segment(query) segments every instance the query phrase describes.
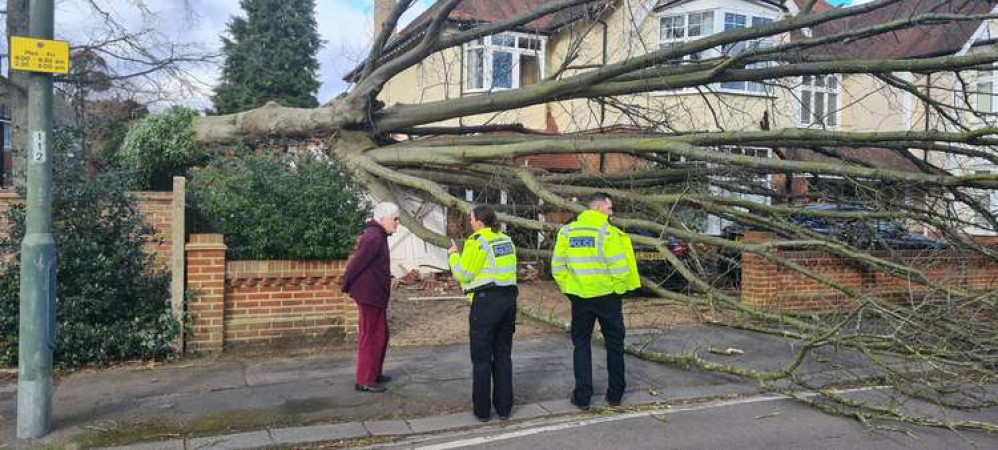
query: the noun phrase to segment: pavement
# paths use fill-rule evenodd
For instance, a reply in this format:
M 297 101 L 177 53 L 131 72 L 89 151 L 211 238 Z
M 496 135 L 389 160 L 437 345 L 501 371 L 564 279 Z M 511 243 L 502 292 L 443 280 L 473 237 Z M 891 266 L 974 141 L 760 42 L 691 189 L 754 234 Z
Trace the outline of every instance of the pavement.
M 314 443 L 348 441 L 357 446 L 449 432 L 522 426 L 536 421 L 563 420 L 625 412 L 633 408 L 654 408 L 760 395 L 758 385 L 733 377 L 626 357 L 628 390 L 621 409 L 600 408 L 602 395 L 594 397 L 595 410 L 581 414 L 567 399 L 573 385 L 570 339 L 559 332 L 514 343 L 515 404 L 510 420 L 479 424 L 470 413 L 471 369 L 467 344 L 389 349 L 385 372 L 394 377 L 384 394 L 361 393 L 353 390 L 354 354 L 349 349 L 295 357 L 231 357 L 191 360 L 156 367 L 138 366 L 72 374 L 58 380 L 54 401 L 54 431 L 43 440 L 28 442 L 15 439 L 15 383 L 0 384 L 0 448 L 56 447 L 75 448 L 105 447 L 203 449 L 306 446 Z M 735 329 L 701 326 L 687 326 L 630 332 L 629 342 L 663 352 L 694 352 L 708 360 L 761 369 L 778 368 L 792 359 L 792 347 L 784 339 Z M 860 361 L 849 353 L 819 353 L 803 365 L 804 373 L 819 373 L 859 367 Z M 605 354 L 599 345 L 593 345 L 594 379 L 598 395 L 606 386 Z M 737 356 L 714 355 L 707 348 L 740 348 L 745 354 Z

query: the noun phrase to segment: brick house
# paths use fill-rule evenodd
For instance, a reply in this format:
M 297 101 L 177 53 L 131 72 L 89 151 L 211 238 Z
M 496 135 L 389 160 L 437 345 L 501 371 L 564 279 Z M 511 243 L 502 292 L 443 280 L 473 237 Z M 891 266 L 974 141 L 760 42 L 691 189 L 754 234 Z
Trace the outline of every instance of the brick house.
M 378 98 L 389 105 L 421 103 L 504 90 L 534 84 L 553 75 L 579 73 L 678 42 L 694 40 L 721 31 L 761 25 L 797 14 L 808 0 L 605 0 L 541 18 L 517 29 L 434 54 L 391 80 Z M 566 133 L 600 132 L 628 127 L 657 132 L 814 128 L 848 131 L 946 130 L 943 119 L 912 94 L 896 88 L 869 74 L 844 74 L 783 80 L 779 89 L 754 82 L 724 82 L 712 84 L 706 93 L 685 89 L 633 95 L 620 99 L 661 113 L 659 117 L 636 118 L 605 104 L 578 100 L 536 105 L 481 117 L 464 117 L 439 124 L 449 126 L 494 123 L 518 123 L 535 130 Z M 964 54 L 990 48 L 994 40 L 993 24 L 976 21 L 920 25 L 897 32 L 815 48 L 812 52 L 854 59 L 917 58 Z M 995 11 L 996 1 L 929 2 L 906 0 L 890 7 L 803 30 L 805 35 L 819 37 L 924 13 L 987 14 Z M 444 32 L 512 18 L 549 0 L 464 0 L 449 15 Z M 956 172 L 998 170 L 975 160 L 938 161 L 938 154 L 905 155 L 882 149 L 854 148 L 843 150 L 841 158 L 880 169 L 917 170 L 909 156 L 926 159 Z M 523 159 L 523 163 L 556 171 L 612 172 L 630 170 L 635 161 L 625 156 L 541 155 Z M 801 176 L 774 175 L 758 181 L 800 202 L 819 199 L 813 191 L 849 189 L 846 183 Z M 388 47 L 388 57 L 413 46 L 443 3 L 438 1 L 394 36 Z M 895 76 L 913 83 L 935 100 L 952 104 L 957 96 L 943 94 L 953 88 L 956 80 L 901 72 Z M 833 158 L 808 149 L 726 148 L 721 151 L 806 161 L 827 161 Z M 992 86 L 993 72 L 980 70 L 971 77 L 977 90 L 968 97 L 987 112 L 995 111 Z M 393 7 L 393 0 L 375 1 L 375 30 Z M 697 57 L 716 57 L 732 49 L 710 49 Z M 714 217 L 705 231 L 716 233 L 723 223 Z M 833 8 L 823 0 L 818 0 L 813 9 L 819 13 Z M 790 40 L 800 36 L 790 35 L 771 38 L 775 40 Z M 570 51 L 574 52 L 571 64 L 562 65 Z M 753 196 L 714 190 L 725 195 Z M 990 203 L 998 208 L 998 198 Z

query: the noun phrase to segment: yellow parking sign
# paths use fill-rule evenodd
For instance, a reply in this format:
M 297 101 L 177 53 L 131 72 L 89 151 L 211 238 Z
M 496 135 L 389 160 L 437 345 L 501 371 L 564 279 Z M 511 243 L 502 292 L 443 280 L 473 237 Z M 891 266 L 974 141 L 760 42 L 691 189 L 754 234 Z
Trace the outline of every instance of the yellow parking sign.
M 66 74 L 69 70 L 69 45 L 67 41 L 47 40 L 12 36 L 10 44 L 11 53 L 10 60 L 12 69 L 21 71 Z

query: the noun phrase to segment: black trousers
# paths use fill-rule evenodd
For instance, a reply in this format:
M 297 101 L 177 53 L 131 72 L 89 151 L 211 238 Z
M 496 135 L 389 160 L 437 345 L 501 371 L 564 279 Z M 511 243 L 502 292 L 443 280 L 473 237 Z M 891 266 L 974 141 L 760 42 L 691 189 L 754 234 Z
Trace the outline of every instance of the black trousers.
M 513 337 L 515 329 L 517 288 L 513 287 L 498 287 L 476 292 L 469 316 L 470 350 L 473 367 L 473 404 L 474 414 L 481 419 L 490 417 L 492 405 L 500 416 L 509 416 L 513 403 L 512 368 L 511 354 Z
M 612 294 L 605 296 L 590 298 L 582 298 L 572 295 L 568 295 L 572 305 L 571 335 L 574 347 L 573 362 L 574 366 L 575 386 L 572 397 L 577 405 L 589 405 L 593 392 L 591 353 L 591 337 L 596 320 L 599 321 L 606 347 L 607 363 L 609 380 L 606 395 L 609 400 L 620 401 L 626 387 L 625 376 L 624 349 L 625 327 L 622 312 L 620 295 Z

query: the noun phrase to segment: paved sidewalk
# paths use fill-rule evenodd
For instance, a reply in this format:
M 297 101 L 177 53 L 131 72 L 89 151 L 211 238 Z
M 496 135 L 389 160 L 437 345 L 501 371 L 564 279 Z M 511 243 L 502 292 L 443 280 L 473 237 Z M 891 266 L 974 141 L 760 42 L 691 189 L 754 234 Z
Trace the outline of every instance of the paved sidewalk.
M 545 402 L 516 406 L 510 419 L 506 421 L 495 419 L 487 423 L 478 422 L 469 412 L 464 412 L 404 420 L 371 420 L 288 428 L 271 428 L 257 431 L 197 438 L 177 439 L 116 447 L 112 449 L 148 450 L 195 449 L 230 449 L 307 446 L 311 444 L 345 441 L 354 441 L 361 446 L 367 438 L 383 438 L 385 442 L 415 435 L 434 435 L 438 432 L 472 430 L 480 431 L 503 428 L 520 424 L 531 419 L 549 418 L 555 416 L 597 415 L 606 404 L 602 402 L 595 402 L 591 413 L 583 413 L 566 400 L 554 400 Z M 657 403 L 660 398 L 643 393 L 637 393 L 628 399 L 628 404 Z
M 395 377 L 386 394 L 359 393 L 353 389 L 353 351 L 341 351 L 297 358 L 192 360 L 154 368 L 126 368 L 71 375 L 58 381 L 55 400 L 55 431 L 41 442 L 26 443 L 14 440 L 15 384 L 0 384 L 0 448 L 36 445 L 98 447 L 162 441 L 147 448 L 239 448 L 308 442 L 435 431 L 478 424 L 470 414 L 471 368 L 466 344 L 390 349 L 385 372 Z M 570 341 L 566 335 L 554 334 L 514 344 L 514 380 L 517 406 L 511 418 L 515 420 L 577 411 L 566 401 L 573 384 Z M 695 352 L 703 357 L 747 365 L 778 366 L 793 356 L 787 343 L 777 338 L 742 331 L 710 327 L 676 327 L 653 333 L 633 332 L 629 342 L 654 341 L 648 346 L 657 350 Z M 624 404 L 638 404 L 754 393 L 758 387 L 735 378 L 627 358 L 628 393 Z M 595 345 L 593 371 L 597 394 L 606 387 L 605 356 L 601 347 Z M 739 357 L 710 355 L 707 347 L 740 347 L 746 354 Z

